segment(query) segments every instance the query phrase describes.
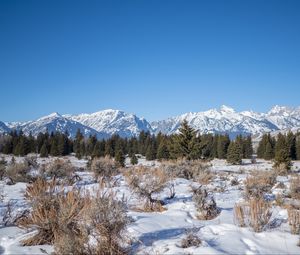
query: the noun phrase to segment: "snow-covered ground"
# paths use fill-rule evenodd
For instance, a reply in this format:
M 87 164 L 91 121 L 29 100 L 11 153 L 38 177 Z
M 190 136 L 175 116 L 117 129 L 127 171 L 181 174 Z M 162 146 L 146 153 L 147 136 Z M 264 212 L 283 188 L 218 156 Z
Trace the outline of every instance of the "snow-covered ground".
M 128 233 L 132 243 L 132 254 L 139 254 L 300 254 L 300 249 L 297 245 L 300 236 L 291 234 L 287 221 L 287 210 L 273 206 L 272 222 L 277 222 L 276 226 L 269 227 L 261 233 L 255 233 L 249 228 L 240 228 L 234 223 L 233 208 L 235 203 L 243 197 L 242 191 L 243 181 L 251 171 L 260 170 L 270 170 L 272 166 L 271 162 L 259 160 L 256 165 L 245 159 L 242 166 L 230 166 L 223 160 L 213 160 L 210 169 L 216 173 L 215 179 L 209 184 L 207 188 L 214 191 L 214 195 L 217 205 L 222 210 L 217 218 L 207 221 L 198 220 L 195 206 L 192 200 L 192 186 L 197 184 L 189 180 L 178 178 L 173 181 L 176 193 L 175 197 L 167 202 L 165 211 L 147 213 L 134 210 L 134 206 L 140 204 L 140 200 L 130 190 L 123 176 L 117 176 L 120 180 L 114 189 L 120 197 L 125 196 L 129 205 L 128 214 L 134 219 L 128 227 Z M 45 252 L 51 253 L 53 247 L 49 246 L 22 247 L 19 242 L 30 233 L 15 226 L 0 228 L 0 254 L 41 254 Z M 4 210 L 4 204 L 13 199 L 16 209 L 27 207 L 23 195 L 26 188 L 26 183 L 19 183 L 9 186 L 1 183 L 4 196 L 0 209 Z M 199 247 L 181 248 L 181 241 L 186 235 L 187 231 L 192 229 L 203 242 Z M 98 184 L 94 183 L 90 172 L 78 172 L 82 179 L 77 185 L 81 185 L 86 189 L 91 191 L 97 188 Z M 85 168 L 86 160 L 78 160 L 74 157 L 69 157 L 70 161 L 78 168 Z M 151 162 L 139 158 L 139 163 L 151 166 L 158 165 L 158 162 Z M 170 194 L 167 188 L 159 195 L 163 200 Z M 232 178 L 237 178 L 240 184 L 235 186 L 230 185 Z M 294 170 L 299 169 L 300 162 L 294 162 Z M 287 182 L 288 178 L 278 177 L 280 181 Z M 39 163 L 46 163 L 46 160 L 39 159 Z M 16 157 L 17 161 L 23 159 Z M 273 193 L 277 193 L 274 188 Z

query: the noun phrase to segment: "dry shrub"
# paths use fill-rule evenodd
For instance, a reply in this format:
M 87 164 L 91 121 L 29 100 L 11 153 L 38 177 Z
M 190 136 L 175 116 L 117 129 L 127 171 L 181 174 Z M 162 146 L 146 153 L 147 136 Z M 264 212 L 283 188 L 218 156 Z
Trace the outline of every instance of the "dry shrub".
M 197 209 L 198 210 L 200 214 L 199 214 L 198 218 L 202 220 L 210 220 L 216 218 L 220 212 L 212 195 L 208 194 L 207 190 L 201 186 L 198 188 L 193 188 L 193 200 Z
M 194 247 L 198 247 L 200 246 L 202 242 L 200 238 L 194 233 L 196 231 L 194 230 L 191 230 L 187 231 L 186 237 L 183 239 L 182 239 L 181 243 L 181 247 L 184 248 Z
M 5 177 L 6 177 L 11 181 L 6 184 L 14 184 L 17 182 L 28 182 L 33 180 L 33 178 L 30 174 L 31 167 L 30 167 L 26 161 L 23 161 L 25 162 L 11 164 L 6 168 Z
M 29 166 L 33 168 L 38 169 L 39 165 L 37 161 L 37 157 L 35 156 L 26 156 L 24 159 L 24 163 L 25 161 L 28 165 Z
M 270 192 L 272 188 L 276 182 L 276 177 L 273 172 L 263 171 L 256 171 L 255 173 L 254 171 L 250 177 L 249 175 L 245 181 L 245 192 L 246 198 L 250 199 L 251 198 L 262 198 L 264 194 Z
M 233 177 L 235 178 L 231 179 L 230 184 L 231 186 L 235 186 L 239 185 L 239 181 L 237 177 Z
M 288 210 L 288 221 L 291 229 L 291 233 L 294 234 L 300 234 L 300 209 L 298 208 L 293 207 L 289 207 Z
M 51 182 L 48 182 L 43 179 L 38 179 L 33 184 L 29 185 L 24 196 L 28 199 L 32 206 L 31 212 L 20 220 L 19 220 L 18 225 L 23 228 L 29 229 L 33 228 L 37 229 L 37 233 L 31 237 L 23 241 L 23 245 L 33 246 L 34 245 L 55 244 L 57 240 L 60 241 L 61 236 L 69 234 L 74 241 L 79 242 L 83 239 L 84 235 L 80 228 L 79 221 L 80 217 L 88 207 L 88 200 L 81 197 L 79 191 L 75 189 L 65 192 L 61 187 L 57 188 L 57 183 L 54 178 Z
M 266 202 L 262 199 L 250 199 L 249 201 L 237 203 L 234 208 L 234 214 L 235 220 L 237 225 L 241 227 L 246 227 L 248 226 L 252 227 L 255 232 L 262 232 L 266 227 L 269 223 L 272 213 L 269 203 Z
M 45 164 L 41 170 L 44 175 L 51 178 L 71 178 L 71 177 L 74 172 L 74 168 L 70 161 L 65 160 L 61 159 L 55 159 L 54 161 L 46 165 Z
M 163 211 L 163 202 L 154 198 L 153 196 L 158 194 L 163 191 L 163 189 L 167 187 L 167 183 L 169 179 L 168 175 L 160 168 L 147 167 L 143 166 L 140 166 L 132 168 L 127 172 L 126 172 L 125 176 L 130 187 L 134 192 L 138 194 L 141 198 L 146 199 L 144 206 L 144 211 Z
M 99 179 L 100 176 L 104 181 L 109 182 L 111 181 L 112 177 L 118 174 L 119 174 L 119 169 L 117 164 L 114 160 L 109 157 L 103 157 L 101 158 L 94 158 L 91 163 L 91 169 L 93 172 L 96 180 L 100 180 Z
M 127 251 L 121 244 L 124 240 L 126 236 L 125 230 L 131 219 L 126 215 L 127 207 L 125 200 L 117 200 L 114 192 L 109 191 L 103 192 L 104 191 L 99 191 L 94 199 L 92 199 L 90 208 L 87 213 L 87 217 L 92 236 L 96 241 L 96 245 L 90 247 L 91 254 L 101 254 L 105 255 L 114 254 L 126 254 Z
M 162 164 L 162 168 L 171 176 L 180 178 L 184 178 L 189 180 L 192 179 L 199 182 L 203 184 L 207 184 L 208 183 L 212 180 L 214 176 L 209 169 L 209 164 L 206 162 L 201 160 L 197 160 L 189 161 L 191 160 L 180 159 L 182 160 L 172 161 L 167 161 Z
M 299 201 L 300 197 L 300 176 L 295 177 L 291 178 L 290 183 L 290 194 L 291 198 L 298 199 Z

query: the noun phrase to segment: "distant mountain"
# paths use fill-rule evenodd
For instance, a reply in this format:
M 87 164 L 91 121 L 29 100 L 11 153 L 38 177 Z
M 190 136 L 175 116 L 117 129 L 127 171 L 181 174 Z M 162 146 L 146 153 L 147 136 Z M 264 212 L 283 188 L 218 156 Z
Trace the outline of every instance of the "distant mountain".
M 23 130 L 25 134 L 29 134 L 30 132 L 34 135 L 47 130 L 50 132 L 55 131 L 63 132 L 68 131 L 71 137 L 74 137 L 78 128 L 86 137 L 94 133 L 99 138 L 107 138 L 115 134 L 125 137 L 129 137 L 138 136 L 141 131 L 148 131 L 153 134 L 161 132 L 165 134 L 172 134 L 177 132 L 182 121 L 186 119 L 188 123 L 201 133 L 228 133 L 232 138 L 239 134 L 246 135 L 252 135 L 257 138 L 264 133 L 270 132 L 277 133 L 281 130 L 299 130 L 300 126 L 300 108 L 292 108 L 281 106 L 276 106 L 266 113 L 260 113 L 249 111 L 236 112 L 233 108 L 224 105 L 219 109 L 213 109 L 202 112 L 188 113 L 163 120 L 150 123 L 143 118 L 140 118 L 133 114 L 126 113 L 122 111 L 109 109 L 89 114 L 69 115 L 62 115 L 55 113 L 49 115 L 33 121 L 23 122 L 0 123 L 0 133 L 7 132 L 12 129 Z
M 129 137 L 138 136 L 141 131 L 152 131 L 151 125 L 144 119 L 140 118 L 133 114 L 129 114 L 119 110 L 107 109 L 109 110 L 105 110 L 89 114 L 69 115 L 64 115 L 70 119 L 76 121 L 84 125 L 92 128 L 99 132 L 105 133 L 109 135 L 117 134 L 123 137 Z
M 54 132 L 61 132 L 63 133 L 67 131 L 71 137 L 75 137 L 76 133 L 78 129 L 86 136 L 93 135 L 97 135 L 97 136 L 106 138 L 108 136 L 105 134 L 101 134 L 95 130 L 89 127 L 85 126 L 78 122 L 68 119 L 57 113 L 53 113 L 43 117 L 36 120 L 23 123 L 15 123 L 10 125 L 12 130 L 13 129 L 21 130 L 27 135 L 31 134 L 36 137 L 39 133 L 48 131 L 49 133 Z
M 279 129 L 275 121 L 272 121 L 272 118 L 268 118 L 269 114 L 257 113 L 251 111 L 237 112 L 232 108 L 223 105 L 220 109 L 212 109 L 204 112 L 188 113 L 175 117 L 160 121 L 154 122 L 152 123 L 152 127 L 155 133 L 161 132 L 168 134 L 176 133 L 181 123 L 185 118 L 189 124 L 203 134 L 206 133 L 228 133 L 232 138 L 238 134 L 248 135 L 253 134 L 270 132 Z M 299 116 L 299 122 L 300 120 L 300 114 Z
M 5 123 L 0 121 L 0 134 L 3 133 L 7 133 L 11 130 L 10 129 Z

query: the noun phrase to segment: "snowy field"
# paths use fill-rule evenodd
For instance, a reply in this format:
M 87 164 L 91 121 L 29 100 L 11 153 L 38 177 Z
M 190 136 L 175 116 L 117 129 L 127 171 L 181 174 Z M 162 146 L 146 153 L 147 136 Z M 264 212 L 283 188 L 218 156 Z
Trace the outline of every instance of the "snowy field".
M 266 170 L 270 171 L 273 163 L 261 160 L 254 164 L 245 159 L 242 166 L 230 166 L 223 160 L 213 160 L 211 164 L 211 171 L 215 173 L 213 181 L 207 185 L 207 189 L 212 192 L 221 213 L 215 219 L 206 221 L 197 219 L 197 211 L 192 200 L 192 186 L 200 185 L 189 180 L 177 178 L 172 181 L 175 189 L 175 198 L 167 200 L 164 212 L 140 212 L 134 209 L 136 205 L 140 204 L 140 199 L 131 191 L 122 175 L 117 176 L 119 183 L 113 188 L 119 197 L 125 196 L 129 206 L 128 214 L 133 219 L 127 230 L 131 245 L 132 254 L 300 254 L 300 248 L 297 244 L 299 240 L 299 235 L 292 235 L 288 223 L 287 210 L 274 204 L 272 208 L 273 212 L 269 226 L 262 233 L 256 233 L 250 228 L 241 228 L 235 224 L 233 210 L 235 203 L 243 198 L 243 182 L 252 171 Z M 0 254 L 43 254 L 52 252 L 53 248 L 48 245 L 28 247 L 21 246 L 20 241 L 32 233 L 14 226 L 5 227 L 1 223 L 0 234 Z M 1 182 L 3 197 L 0 208 L 2 216 L 8 201 L 13 201 L 15 210 L 20 210 L 28 206 L 24 196 L 24 192 L 26 188 L 26 183 L 17 183 L 13 185 L 6 185 Z M 94 191 L 99 187 L 93 179 L 92 173 L 84 171 L 76 172 L 82 179 L 74 185 L 81 185 L 85 190 Z M 199 247 L 182 248 L 181 243 L 191 229 L 202 241 Z M 68 157 L 76 168 L 86 168 L 86 160 L 78 160 L 74 157 Z M 275 195 L 282 191 L 274 187 L 269 195 L 270 201 L 275 200 Z M 139 159 L 139 164 L 151 166 L 159 165 L 159 163 Z M 289 185 L 289 177 L 277 177 L 277 181 Z M 167 198 L 170 190 L 166 189 L 159 195 L 162 200 Z M 300 162 L 294 162 L 293 169 L 297 174 L 300 167 Z M 239 185 L 232 185 L 231 181 L 236 178 Z M 47 159 L 38 159 L 39 163 L 47 163 Z M 6 155 L 6 160 L 10 162 L 10 157 Z M 15 157 L 18 162 L 23 159 Z

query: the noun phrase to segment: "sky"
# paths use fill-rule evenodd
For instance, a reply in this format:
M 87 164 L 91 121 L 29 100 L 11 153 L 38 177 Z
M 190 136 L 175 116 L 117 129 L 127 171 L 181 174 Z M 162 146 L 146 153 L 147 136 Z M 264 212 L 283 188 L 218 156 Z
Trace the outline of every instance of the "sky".
M 282 0 L 218 0 L 151 0 L 63 1 L 0 0 L 0 121 L 21 121 L 34 119 L 53 112 L 77 114 L 82 112 L 89 113 L 109 108 L 123 110 L 137 115 L 151 121 L 158 120 L 188 112 L 194 112 L 217 108 L 224 104 L 233 107 L 238 111 L 251 109 L 255 111 L 266 112 L 274 105 L 300 106 L 300 1 Z

